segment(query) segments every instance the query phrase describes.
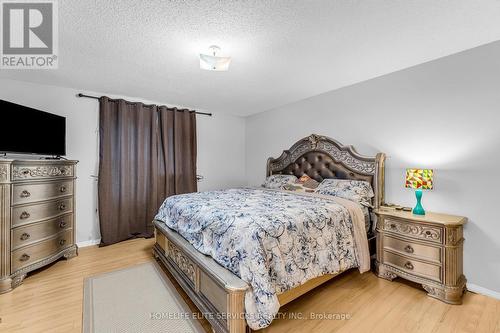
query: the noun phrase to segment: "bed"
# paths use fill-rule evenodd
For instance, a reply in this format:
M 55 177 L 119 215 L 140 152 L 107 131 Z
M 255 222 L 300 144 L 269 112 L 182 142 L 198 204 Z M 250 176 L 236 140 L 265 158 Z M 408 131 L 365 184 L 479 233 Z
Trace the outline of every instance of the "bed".
M 250 329 L 247 323 L 255 329 L 267 326 L 272 320 L 263 315 L 271 315 L 277 311 L 276 307 L 283 306 L 348 269 L 367 265 L 360 254 L 364 248 L 358 239 L 373 239 L 372 227 L 362 238 L 354 225 L 355 207 L 351 207 L 342 199 L 316 195 L 297 194 L 254 188 L 217 191 L 181 196 L 166 200 L 154 221 L 156 242 L 153 248 L 154 257 L 164 265 L 208 320 L 215 332 L 244 332 Z M 385 154 L 379 153 L 373 157 L 359 155 L 352 146 L 345 146 L 330 138 L 314 134 L 300 140 L 278 158 L 269 158 L 267 164 L 267 176 L 279 174 L 301 176 L 306 175 L 320 182 L 325 179 L 334 178 L 368 181 L 372 186 L 374 195 L 371 203 L 376 210 L 384 201 L 384 170 Z M 311 263 L 307 239 L 321 244 L 321 258 Z M 305 220 L 300 225 L 313 226 L 297 229 L 292 220 L 315 214 L 311 221 Z M 277 221 L 276 225 L 252 228 L 263 221 Z M 324 263 L 333 257 L 341 259 L 326 268 Z M 295 244 L 291 248 L 300 250 L 286 250 L 289 243 Z M 255 250 L 262 247 L 270 250 L 263 252 Z M 267 283 L 271 280 L 266 274 L 273 275 L 272 284 Z M 258 233 L 265 228 L 265 236 Z M 323 221 L 317 216 L 328 216 Z M 293 260 L 294 265 L 287 265 L 289 260 Z M 301 261 L 307 261 L 307 265 L 301 266 Z M 347 225 L 350 217 L 353 225 Z M 236 216 L 238 223 L 233 223 Z

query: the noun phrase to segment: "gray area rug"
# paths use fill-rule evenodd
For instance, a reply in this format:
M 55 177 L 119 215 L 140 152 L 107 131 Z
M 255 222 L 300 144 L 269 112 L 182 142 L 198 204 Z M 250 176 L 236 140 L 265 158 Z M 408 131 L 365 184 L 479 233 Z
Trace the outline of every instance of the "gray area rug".
M 83 328 L 84 333 L 138 332 L 142 333 L 165 332 L 188 333 L 192 332 L 200 333 L 205 331 L 198 321 L 194 318 L 188 306 L 177 292 L 174 286 L 156 262 L 152 262 L 87 278 L 84 283 Z

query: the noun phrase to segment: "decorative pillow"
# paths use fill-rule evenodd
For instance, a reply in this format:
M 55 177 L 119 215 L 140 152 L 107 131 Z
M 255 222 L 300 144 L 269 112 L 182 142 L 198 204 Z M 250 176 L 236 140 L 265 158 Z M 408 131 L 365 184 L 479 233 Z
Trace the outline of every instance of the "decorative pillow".
M 319 186 L 319 182 L 311 178 L 307 175 L 304 175 L 300 177 L 296 183 L 300 184 L 304 187 L 310 189 L 315 189 Z
M 288 184 L 293 184 L 297 181 L 297 177 L 293 175 L 272 175 L 268 177 L 267 177 L 263 185 L 261 186 L 270 189 L 283 189 L 284 186 Z
M 309 180 L 311 179 L 308 175 L 305 175 L 301 176 L 298 180 L 299 182 L 304 183 Z
M 314 193 L 316 188 L 319 186 L 319 183 L 315 180 L 311 178 L 307 175 L 303 175 L 292 184 L 286 184 L 282 189 L 289 191 L 300 192 Z
M 334 179 L 324 179 L 321 183 L 316 190 L 317 193 L 322 194 L 335 196 L 350 200 L 359 203 L 364 206 L 371 207 L 371 200 L 374 196 L 374 193 L 370 183 L 365 181 L 354 180 Z

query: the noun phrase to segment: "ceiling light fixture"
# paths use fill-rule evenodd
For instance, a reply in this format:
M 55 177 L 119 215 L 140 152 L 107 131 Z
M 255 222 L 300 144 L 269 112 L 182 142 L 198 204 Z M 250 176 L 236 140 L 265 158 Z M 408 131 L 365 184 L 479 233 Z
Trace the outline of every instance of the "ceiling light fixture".
M 209 46 L 209 52 L 213 55 L 201 54 L 199 55 L 200 59 L 200 68 L 205 70 L 216 71 L 227 71 L 231 61 L 231 57 L 221 57 L 216 55 L 221 51 L 221 48 L 215 45 Z

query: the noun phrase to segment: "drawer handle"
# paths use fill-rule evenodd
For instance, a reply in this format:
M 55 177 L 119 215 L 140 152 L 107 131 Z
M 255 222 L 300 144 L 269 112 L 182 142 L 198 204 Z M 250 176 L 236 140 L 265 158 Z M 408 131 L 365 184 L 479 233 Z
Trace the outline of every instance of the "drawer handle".
M 410 262 L 406 262 L 404 266 L 405 268 L 409 270 L 413 270 L 414 268 L 413 264 Z
M 20 236 L 20 240 L 24 240 L 23 241 L 28 239 L 30 238 L 30 234 L 26 233 L 24 233 Z
M 60 229 L 61 228 L 65 228 L 67 225 L 67 221 L 66 223 L 63 219 L 59 224 Z
M 30 258 L 31 257 L 27 254 L 25 253 L 18 259 L 23 262 L 29 260 Z
M 61 203 L 58 208 L 59 208 L 60 211 L 64 211 L 66 208 L 66 204 L 62 203 Z
M 408 245 L 404 248 L 405 252 L 412 254 L 413 252 L 414 254 L 414 248 L 413 250 L 412 246 Z
M 21 198 L 27 198 L 31 196 L 31 193 L 29 191 L 25 190 L 23 190 L 20 195 Z
M 60 241 L 59 239 L 59 245 L 62 246 L 66 243 L 66 240 L 65 239 L 61 239 Z
M 63 184 L 60 188 L 60 192 L 63 193 L 67 191 L 67 187 L 64 185 Z
M 396 229 L 397 225 L 396 227 L 396 224 L 390 224 L 390 228 L 392 229 Z
M 28 212 L 24 211 L 23 211 L 20 216 L 20 219 L 27 219 L 31 216 L 30 215 Z

